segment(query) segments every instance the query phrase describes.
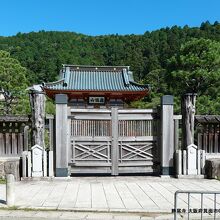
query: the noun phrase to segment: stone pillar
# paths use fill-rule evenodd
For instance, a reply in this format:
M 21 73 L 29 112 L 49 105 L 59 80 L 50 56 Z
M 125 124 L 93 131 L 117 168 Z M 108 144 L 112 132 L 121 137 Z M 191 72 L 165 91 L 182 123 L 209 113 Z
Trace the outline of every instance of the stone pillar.
M 68 110 L 67 106 L 68 98 L 66 94 L 57 94 L 55 98 L 56 106 L 56 176 L 59 177 L 67 177 L 68 175 L 68 146 L 67 135 L 68 121 L 67 114 Z
M 172 175 L 173 173 L 173 167 L 174 147 L 174 128 L 173 109 L 173 96 L 169 95 L 166 95 L 161 98 L 161 174 L 164 175 Z
M 176 174 L 178 175 L 182 175 L 182 151 L 181 150 L 177 150 L 176 153 Z
M 14 185 L 15 179 L 13 174 L 7 174 L 6 177 L 6 203 L 9 207 L 14 206 L 15 198 L 15 192 Z

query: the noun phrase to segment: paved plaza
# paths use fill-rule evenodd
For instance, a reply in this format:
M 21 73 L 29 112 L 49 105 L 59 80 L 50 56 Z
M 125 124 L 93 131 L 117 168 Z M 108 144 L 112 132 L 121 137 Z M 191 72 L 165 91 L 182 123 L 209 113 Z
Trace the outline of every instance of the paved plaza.
M 125 213 L 105 213 L 101 212 L 101 213 L 88 212 L 56 211 L 38 211 L 10 210 L 1 210 L 0 213 L 0 220 L 40 220 L 44 219 L 55 220 L 105 220 L 157 220 L 155 219 L 162 220 L 171 220 L 173 219 L 173 215 L 169 214 L 162 214 L 164 215 L 159 214 L 155 214 Z
M 215 191 L 220 191 L 220 181 L 216 180 L 198 179 L 200 180 L 190 179 L 185 180 L 181 179 L 167 178 L 136 176 L 128 177 L 122 176 L 117 177 L 72 177 L 68 179 L 59 179 L 36 181 L 24 181 L 16 182 L 15 187 L 16 194 L 15 206 L 22 208 L 26 208 L 54 210 L 65 211 L 63 210 L 73 211 L 113 213 L 141 213 L 155 213 L 170 214 L 174 206 L 174 193 L 178 190 L 197 190 L 202 191 L 206 190 Z M 204 204 L 203 208 L 209 209 L 214 207 L 213 202 L 213 196 L 210 195 L 204 196 Z M 191 204 L 191 208 L 200 208 L 200 195 L 194 195 L 190 198 Z M 187 208 L 187 195 L 183 195 L 179 197 L 178 204 L 181 209 Z M 7 207 L 4 203 L 5 199 L 5 185 L 0 185 L 1 205 L 3 207 Z M 220 194 L 217 198 L 217 209 L 220 208 Z

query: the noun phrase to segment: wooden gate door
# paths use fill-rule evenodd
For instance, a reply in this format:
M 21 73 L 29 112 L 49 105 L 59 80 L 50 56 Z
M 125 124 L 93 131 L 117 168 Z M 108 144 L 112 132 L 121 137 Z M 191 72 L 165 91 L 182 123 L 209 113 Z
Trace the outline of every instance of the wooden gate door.
M 156 113 L 151 110 L 118 110 L 114 108 L 111 110 L 103 109 L 72 109 L 70 119 L 70 145 L 69 164 L 71 167 L 71 172 L 76 174 L 83 173 L 105 173 L 115 175 L 122 173 L 154 173 L 157 161 L 157 121 L 155 118 Z
M 71 151 L 70 157 L 71 173 L 111 173 L 111 111 L 109 110 L 75 109 L 71 111 L 71 118 L 70 116 L 71 129 L 70 146 L 71 146 L 70 153 Z
M 118 162 L 118 173 L 149 173 L 153 174 L 158 173 L 159 169 L 158 164 L 159 164 L 158 151 L 158 143 L 157 139 L 158 133 L 158 123 L 157 114 L 154 110 L 148 109 L 150 110 L 119 110 L 118 117 L 118 133 L 119 131 L 118 144 L 119 155 Z

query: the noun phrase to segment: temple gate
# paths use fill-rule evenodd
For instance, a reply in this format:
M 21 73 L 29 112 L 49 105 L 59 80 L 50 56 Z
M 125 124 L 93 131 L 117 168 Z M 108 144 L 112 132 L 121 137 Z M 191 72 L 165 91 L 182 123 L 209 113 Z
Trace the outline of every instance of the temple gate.
M 170 175 L 172 172 L 173 167 L 174 139 L 173 96 L 163 96 L 161 104 L 162 106 L 160 111 L 149 109 L 142 110 L 129 108 L 129 102 L 141 99 L 149 94 L 149 86 L 139 84 L 134 82 L 133 75 L 128 66 L 104 66 L 100 67 L 92 66 L 63 65 L 60 75 L 60 80 L 52 83 L 43 84 L 42 88 L 50 98 L 55 99 L 56 107 L 56 131 L 55 170 L 56 176 L 64 177 L 72 174 L 93 173 L 98 173 L 116 175 L 127 173 L 142 173 Z

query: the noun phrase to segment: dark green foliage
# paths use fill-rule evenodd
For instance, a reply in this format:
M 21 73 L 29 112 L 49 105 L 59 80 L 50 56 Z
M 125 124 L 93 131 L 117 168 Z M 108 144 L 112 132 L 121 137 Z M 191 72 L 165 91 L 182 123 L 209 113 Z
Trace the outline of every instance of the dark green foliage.
M 201 38 L 202 39 L 194 39 L 182 45 L 179 52 L 174 56 L 170 60 L 168 71 L 168 74 L 170 81 L 167 81 L 170 88 L 176 96 L 183 94 L 188 93 L 197 93 L 198 97 L 199 97 L 198 102 L 199 107 L 197 113 L 210 114 L 217 114 L 220 110 L 218 102 L 220 95 L 220 42 L 210 40 Z
M 26 90 L 28 85 L 28 82 L 26 78 L 26 72 L 27 74 L 26 68 L 25 68 L 20 65 L 19 61 L 11 57 L 9 53 L 5 51 L 0 51 L 0 92 L 1 96 L 0 105 L 0 114 L 17 114 L 17 113 L 21 114 L 21 113 L 25 114 L 28 112 L 29 108 L 28 98 L 28 94 Z
M 11 56 L 17 59 L 21 62 L 22 66 L 26 67 L 28 72 L 27 77 L 30 83 L 39 83 L 53 81 L 57 79 L 61 65 L 65 63 L 70 64 L 105 65 L 130 65 L 137 81 L 151 84 L 152 90 L 150 97 L 138 102 L 133 103 L 132 106 L 143 107 L 149 107 L 156 106 L 159 102 L 159 97 L 164 94 L 171 94 L 178 95 L 180 91 L 173 82 L 169 73 L 179 69 L 171 60 L 180 53 L 180 46 L 194 39 L 208 39 L 213 41 L 220 42 L 220 24 L 216 21 L 213 25 L 208 22 L 203 22 L 200 27 L 191 28 L 187 26 L 182 27 L 174 26 L 171 28 L 163 28 L 159 30 L 151 32 L 147 32 L 142 35 L 110 35 L 93 37 L 69 32 L 49 32 L 41 31 L 37 33 L 33 32 L 26 34 L 19 33 L 15 36 L 9 37 L 0 37 L 0 49 L 10 52 Z M 205 96 L 201 93 L 202 96 L 198 99 L 198 106 L 199 112 L 206 113 L 216 113 L 220 114 L 219 101 L 219 85 L 215 88 L 211 87 L 206 91 Z M 212 103 L 209 110 L 202 105 L 202 103 Z M 179 105 L 176 101 L 176 111 L 179 111 Z M 176 63 L 180 66 L 180 61 Z M 190 42 L 188 46 L 190 49 Z

